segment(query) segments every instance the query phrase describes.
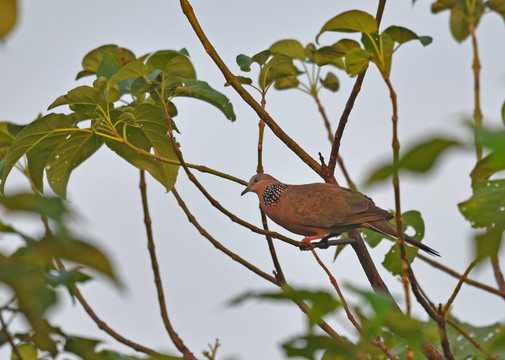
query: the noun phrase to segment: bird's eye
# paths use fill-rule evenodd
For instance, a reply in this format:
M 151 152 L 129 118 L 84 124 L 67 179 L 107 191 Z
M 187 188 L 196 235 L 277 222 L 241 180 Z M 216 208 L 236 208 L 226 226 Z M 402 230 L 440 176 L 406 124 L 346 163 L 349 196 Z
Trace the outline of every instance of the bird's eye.
M 256 179 L 255 177 L 254 182 L 257 183 L 258 181 L 257 177 Z

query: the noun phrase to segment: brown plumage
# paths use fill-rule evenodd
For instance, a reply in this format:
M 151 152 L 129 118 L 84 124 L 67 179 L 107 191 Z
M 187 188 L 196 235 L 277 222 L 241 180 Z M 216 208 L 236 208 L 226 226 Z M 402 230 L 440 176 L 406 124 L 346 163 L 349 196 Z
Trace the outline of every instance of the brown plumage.
M 302 242 L 309 242 L 313 240 L 322 238 L 329 234 L 338 235 L 356 228 L 367 228 L 396 239 L 397 235 L 396 229 L 388 220 L 393 218 L 393 214 L 376 206 L 371 199 L 357 191 L 345 188 L 335 184 L 319 183 L 300 185 L 289 185 L 281 183 L 271 176 L 266 174 L 257 174 L 252 177 L 242 195 L 248 192 L 253 192 L 258 195 L 261 208 L 269 218 L 279 225 L 294 233 L 305 236 Z M 433 255 L 439 256 L 437 251 L 404 234 L 403 237 L 406 242 Z

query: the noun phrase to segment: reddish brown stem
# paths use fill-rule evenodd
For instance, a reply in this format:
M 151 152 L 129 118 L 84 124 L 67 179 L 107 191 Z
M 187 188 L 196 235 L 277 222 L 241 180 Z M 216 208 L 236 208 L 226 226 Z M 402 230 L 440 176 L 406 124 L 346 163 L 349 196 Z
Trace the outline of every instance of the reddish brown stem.
M 177 348 L 183 355 L 185 359 L 196 360 L 196 358 L 187 347 L 174 329 L 169 319 L 166 304 L 162 282 L 158 264 L 152 229 L 152 223 L 149 211 L 144 170 L 140 170 L 140 181 L 139 186 L 141 194 L 144 216 L 144 220 L 147 236 L 147 242 L 156 289 L 158 296 L 158 301 L 163 322 L 168 333 L 172 341 Z

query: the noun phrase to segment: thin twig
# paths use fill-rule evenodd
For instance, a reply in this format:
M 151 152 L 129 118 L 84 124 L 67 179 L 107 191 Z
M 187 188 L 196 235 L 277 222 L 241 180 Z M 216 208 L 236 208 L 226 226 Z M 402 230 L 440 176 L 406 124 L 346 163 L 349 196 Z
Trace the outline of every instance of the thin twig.
M 223 61 L 210 42 L 200 25 L 195 15 L 192 7 L 188 0 L 180 0 L 180 4 L 183 11 L 194 31 L 208 54 L 213 60 L 224 76 L 226 80 L 236 91 L 242 98 L 257 114 L 266 124 L 278 138 L 282 141 L 305 163 L 317 173 L 321 175 L 321 166 L 292 139 L 284 132 L 272 118 L 240 83 Z
M 455 360 L 450 347 L 450 341 L 449 343 L 446 327 L 446 322 L 445 313 L 442 308 L 441 304 L 439 304 L 438 310 L 439 320 L 437 323 L 439 330 L 439 334 L 441 341 L 442 348 L 444 352 L 444 356 L 449 360 Z
M 185 161 L 182 153 L 174 138 L 170 116 L 164 103 L 163 107 L 168 130 L 173 147 L 181 165 L 190 180 L 216 209 L 217 209 L 225 215 L 232 221 L 249 229 L 254 232 L 265 235 L 267 234 L 282 241 L 298 247 L 300 246 L 300 242 L 296 241 L 278 233 L 264 230 L 253 225 L 241 219 L 222 206 L 217 200 L 215 200 L 196 178 L 187 165 Z
M 472 66 L 474 78 L 474 118 L 476 127 L 479 127 L 482 123 L 482 112 L 480 106 L 480 73 L 481 67 L 479 57 L 476 34 L 475 33 L 475 25 L 473 21 L 469 21 L 469 32 L 471 36 L 472 41 L 473 55 L 473 64 Z M 481 141 L 480 136 L 477 129 L 475 129 L 474 132 L 477 161 L 480 161 L 482 158 L 482 145 Z
M 474 260 L 468 267 L 464 273 L 461 277 L 455 289 L 451 295 L 447 302 L 443 308 L 443 314 L 447 314 L 447 312 L 455 299 L 460 290 L 462 286 L 462 285 L 467 278 L 471 270 L 477 265 L 478 261 L 479 260 Z
M 342 136 L 349 117 L 354 105 L 356 99 L 361 89 L 362 84 L 366 74 L 366 69 L 364 72 L 358 75 L 356 81 L 354 85 L 347 101 L 343 112 L 340 118 L 338 127 L 335 134 L 333 138 L 333 143 L 329 160 L 328 167 L 328 173 L 333 176 L 336 165 L 340 147 L 341 141 Z M 380 25 L 385 8 L 386 0 L 379 0 L 379 3 L 375 18 L 379 26 Z
M 277 283 L 275 278 L 262 271 L 225 247 L 221 243 L 216 240 L 201 226 L 193 215 L 188 208 L 176 189 L 174 187 L 171 192 L 177 200 L 178 204 L 186 215 L 189 221 L 199 232 L 203 236 L 209 240 L 216 248 L 224 253 L 229 256 L 232 260 L 236 261 L 259 276 L 272 283 L 275 284 Z
M 360 324 L 356 320 L 351 312 L 346 300 L 335 278 L 328 269 L 322 261 L 321 261 L 314 248 L 312 248 L 311 251 L 316 260 L 321 267 L 325 272 L 329 278 L 331 283 L 337 292 L 338 295 L 346 313 L 349 320 L 357 330 L 360 334 L 362 331 Z
M 272 238 L 270 235 L 266 234 L 265 236 L 268 244 L 269 250 L 274 266 L 275 270 L 274 274 L 277 281 L 281 284 L 285 284 L 286 280 L 276 252 Z M 260 209 L 262 221 L 263 228 L 268 232 L 268 225 L 267 218 L 264 212 Z
M 13 354 L 15 354 L 17 358 L 17 360 L 23 360 L 23 358 L 20 353 L 14 342 L 12 337 L 8 330 L 7 326 L 3 318 L 1 311 L 0 312 L 0 323 L 2 326 L 2 330 L 1 330 L 4 334 L 7 340 L 7 341 L 11 347 Z
M 451 269 L 428 257 L 418 253 L 417 258 L 418 258 L 426 262 L 435 268 L 440 270 L 455 278 L 462 279 L 463 277 L 462 275 Z M 505 298 L 505 291 L 501 291 L 494 288 L 490 286 L 476 281 L 471 279 L 465 278 L 463 281 L 469 285 L 479 288 L 483 290 Z
M 147 245 L 150 257 L 154 278 L 155 285 L 158 297 L 158 301 L 163 322 L 168 334 L 172 341 L 179 351 L 183 354 L 184 358 L 197 360 L 196 358 L 187 347 L 174 329 L 169 319 L 166 304 L 162 282 L 158 264 L 152 229 L 152 223 L 149 211 L 144 170 L 140 170 L 140 181 L 139 186 L 140 190 L 144 215 L 144 220 L 147 236 Z
M 161 354 L 151 349 L 127 339 L 108 326 L 107 323 L 100 319 L 85 299 L 76 284 L 73 289 L 73 293 L 85 311 L 88 315 L 95 323 L 98 327 L 100 329 L 109 335 L 117 341 L 137 351 L 142 352 L 148 355 L 152 356 Z M 54 258 L 55 263 L 60 271 L 66 271 L 66 269 L 62 262 L 59 258 Z
M 500 291 L 505 292 L 505 280 L 502 272 L 500 266 L 498 257 L 496 254 L 491 256 L 491 262 L 496 281 Z

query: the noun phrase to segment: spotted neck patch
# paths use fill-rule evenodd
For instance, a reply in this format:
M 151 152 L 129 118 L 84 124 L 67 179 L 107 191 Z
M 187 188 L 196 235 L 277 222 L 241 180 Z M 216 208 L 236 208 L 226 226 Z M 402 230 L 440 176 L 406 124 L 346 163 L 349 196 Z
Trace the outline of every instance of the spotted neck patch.
M 268 207 L 276 205 L 280 200 L 281 196 L 283 192 L 287 187 L 287 185 L 279 182 L 273 182 L 266 187 L 262 195 L 264 203 Z

